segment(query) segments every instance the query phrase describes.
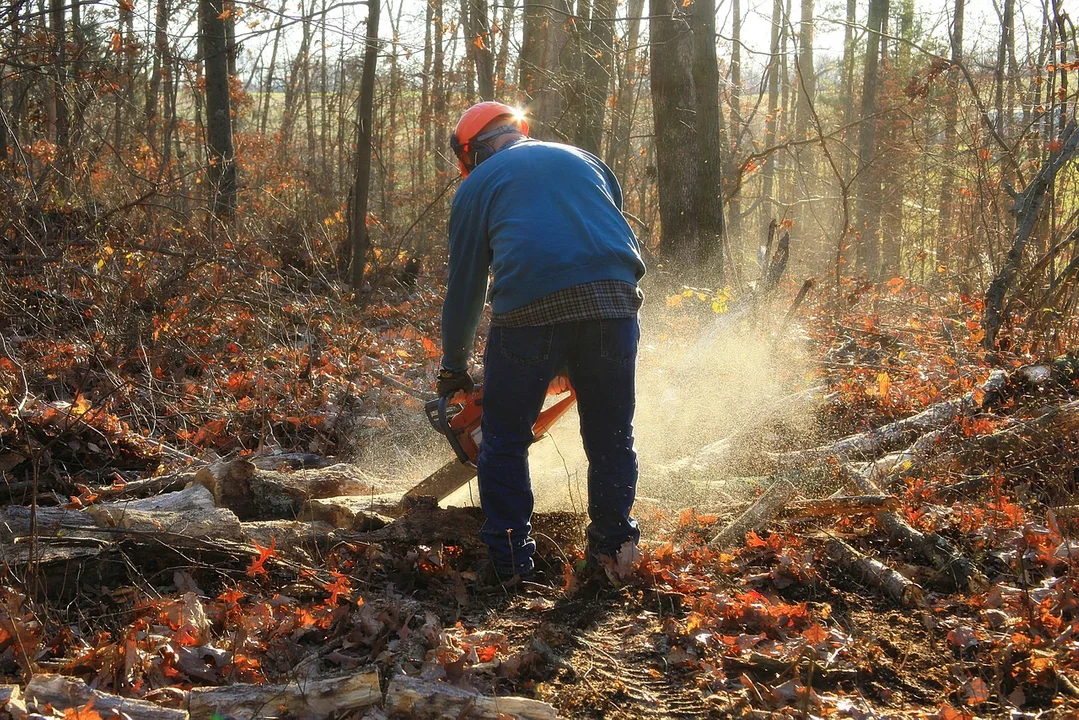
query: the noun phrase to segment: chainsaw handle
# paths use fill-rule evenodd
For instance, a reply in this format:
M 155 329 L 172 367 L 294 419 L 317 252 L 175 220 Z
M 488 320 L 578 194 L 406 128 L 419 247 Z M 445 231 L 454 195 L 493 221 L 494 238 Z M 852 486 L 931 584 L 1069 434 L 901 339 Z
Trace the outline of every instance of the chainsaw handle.
M 425 404 L 425 412 L 432 427 L 447 438 L 459 460 L 463 463 L 472 465 L 471 460 L 460 443 L 450 424 L 453 416 L 449 412 L 450 401 L 452 393 L 430 401 Z

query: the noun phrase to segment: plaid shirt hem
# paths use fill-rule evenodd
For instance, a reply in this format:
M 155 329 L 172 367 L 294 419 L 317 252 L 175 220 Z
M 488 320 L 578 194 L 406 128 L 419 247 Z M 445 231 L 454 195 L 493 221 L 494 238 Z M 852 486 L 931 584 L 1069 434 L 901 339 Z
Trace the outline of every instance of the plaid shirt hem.
M 521 307 L 505 313 L 492 314 L 492 324 L 507 327 L 539 326 L 578 321 L 632 317 L 636 315 L 643 302 L 643 294 L 636 285 L 618 280 L 600 280 L 574 286 L 549 294 Z

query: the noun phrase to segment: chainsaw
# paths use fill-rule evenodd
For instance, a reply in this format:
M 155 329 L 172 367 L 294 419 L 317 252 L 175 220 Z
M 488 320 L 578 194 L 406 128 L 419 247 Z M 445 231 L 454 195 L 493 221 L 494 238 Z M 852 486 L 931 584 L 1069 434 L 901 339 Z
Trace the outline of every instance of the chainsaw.
M 406 493 L 406 497 L 433 496 L 441 501 L 476 475 L 476 464 L 482 439 L 481 423 L 483 386 L 478 386 L 470 392 L 444 396 L 426 403 L 425 410 L 428 420 L 435 430 L 446 437 L 457 456 Z M 544 436 L 552 425 L 576 402 L 576 395 L 565 376 L 558 376 L 550 384 L 547 392 L 548 398 L 558 398 L 555 402 L 542 410 L 533 426 L 533 436 L 535 441 Z

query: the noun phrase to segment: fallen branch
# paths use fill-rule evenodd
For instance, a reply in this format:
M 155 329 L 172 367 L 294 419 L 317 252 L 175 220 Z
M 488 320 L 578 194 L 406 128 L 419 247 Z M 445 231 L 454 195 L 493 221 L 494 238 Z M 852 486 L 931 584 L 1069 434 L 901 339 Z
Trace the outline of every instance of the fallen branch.
M 756 529 L 777 515 L 792 497 L 798 494 L 797 489 L 787 479 L 779 479 L 743 513 L 712 538 L 708 546 L 715 549 L 726 548 L 741 544 L 744 540 L 746 533 Z
M 971 592 L 984 592 L 990 587 L 986 577 L 946 539 L 934 533 L 924 533 L 914 528 L 895 512 L 880 512 L 875 516 L 889 536 L 906 549 L 924 558 L 940 573 L 947 577 L 955 587 L 967 589 Z M 879 487 L 861 473 L 848 471 L 847 476 L 848 481 L 862 492 L 875 494 L 880 492 Z
M 884 511 L 891 511 L 899 508 L 899 500 L 897 496 L 876 494 L 874 495 L 846 496 L 832 497 L 808 500 L 780 510 L 777 517 L 788 520 L 830 516 L 848 516 L 872 514 Z
M 892 600 L 909 607 L 920 606 L 924 600 L 920 586 L 877 560 L 863 554 L 842 540 L 834 539 L 827 543 L 826 550 L 830 558 L 838 564 L 843 570 L 883 593 Z
M 419 720 L 427 719 L 448 718 L 479 720 L 501 720 L 505 718 L 519 718 L 523 720 L 553 720 L 558 717 L 555 709 L 547 703 L 532 699 L 517 697 L 486 696 L 446 683 L 426 681 L 398 674 L 390 683 L 386 694 L 385 709 L 392 716 L 403 716 Z
M 355 710 L 379 704 L 382 700 L 378 671 L 374 669 L 366 670 L 342 677 L 305 679 L 282 685 L 237 684 L 223 687 L 193 688 L 188 692 L 187 709 L 191 720 L 210 720 L 216 717 L 229 717 L 238 720 L 246 720 L 286 714 L 293 717 L 316 717 L 339 716 Z
M 85 682 L 76 678 L 53 674 L 37 674 L 32 677 L 25 690 L 26 704 L 39 710 L 50 704 L 54 709 L 62 711 L 73 709 L 79 710 L 92 701 L 92 708 L 95 713 L 103 714 L 114 711 L 133 720 L 187 720 L 189 714 L 181 710 L 169 709 L 150 702 L 118 696 L 91 689 Z

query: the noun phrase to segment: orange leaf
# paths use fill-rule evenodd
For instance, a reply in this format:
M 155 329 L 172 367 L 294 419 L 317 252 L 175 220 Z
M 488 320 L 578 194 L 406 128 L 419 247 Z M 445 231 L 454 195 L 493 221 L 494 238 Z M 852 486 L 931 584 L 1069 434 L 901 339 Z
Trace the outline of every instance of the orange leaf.
M 802 634 L 810 643 L 815 645 L 820 643 L 827 639 L 828 633 L 819 623 L 815 623 L 805 630 Z
M 886 398 L 892 385 L 891 379 L 887 372 L 878 373 L 878 389 L 880 397 Z
M 750 548 L 758 548 L 767 547 L 768 543 L 759 536 L 756 532 L 752 530 L 746 534 L 746 546 Z
M 96 698 L 91 698 L 89 702 L 81 708 L 69 708 L 65 710 L 63 716 L 64 720 L 103 720 L 102 716 L 97 712 L 92 709 L 94 703 Z
M 269 547 L 263 547 L 255 540 L 254 545 L 259 554 L 258 558 L 253 560 L 246 572 L 249 577 L 254 577 L 260 574 L 268 577 L 268 573 L 263 566 L 267 560 L 276 556 L 275 547 L 276 541 L 276 537 L 271 537 L 271 542 Z

